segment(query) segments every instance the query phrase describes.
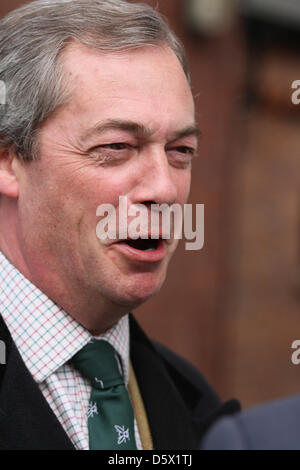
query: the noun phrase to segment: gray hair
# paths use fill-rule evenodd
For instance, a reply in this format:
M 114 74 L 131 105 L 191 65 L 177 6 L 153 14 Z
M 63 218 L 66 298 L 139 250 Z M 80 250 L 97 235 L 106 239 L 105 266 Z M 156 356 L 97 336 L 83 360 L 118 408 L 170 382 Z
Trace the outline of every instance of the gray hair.
M 155 10 L 146 4 L 130 3 L 125 0 L 37 0 L 13 11 L 0 21 L 0 79 L 6 85 L 6 105 L 0 107 L 0 149 L 14 145 L 18 157 L 23 160 L 32 160 L 37 158 L 37 133 L 42 122 L 67 100 L 67 89 L 62 66 L 59 59 L 62 52 L 71 41 L 78 41 L 87 46 L 103 52 L 110 52 L 126 50 L 152 45 L 166 45 L 172 49 L 178 58 L 189 82 L 189 74 L 184 49 L 181 43 L 171 30 L 163 17 Z

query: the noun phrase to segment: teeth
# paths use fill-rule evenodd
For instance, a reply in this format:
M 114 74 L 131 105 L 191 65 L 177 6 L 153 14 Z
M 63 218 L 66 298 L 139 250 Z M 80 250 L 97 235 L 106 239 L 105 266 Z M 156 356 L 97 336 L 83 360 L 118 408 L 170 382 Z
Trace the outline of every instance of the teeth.
M 155 248 L 149 248 L 143 251 L 151 252 L 149 251 L 155 251 Z

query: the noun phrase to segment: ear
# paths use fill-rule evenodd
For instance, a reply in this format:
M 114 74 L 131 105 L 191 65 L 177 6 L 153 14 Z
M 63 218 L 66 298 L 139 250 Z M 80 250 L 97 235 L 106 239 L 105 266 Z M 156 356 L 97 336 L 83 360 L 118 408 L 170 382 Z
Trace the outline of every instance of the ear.
M 14 148 L 8 149 L 0 149 L 0 196 L 2 194 L 8 197 L 13 198 L 18 198 L 19 192 L 19 188 L 18 179 L 15 171 L 16 167 L 16 163 L 17 158 L 13 149 Z

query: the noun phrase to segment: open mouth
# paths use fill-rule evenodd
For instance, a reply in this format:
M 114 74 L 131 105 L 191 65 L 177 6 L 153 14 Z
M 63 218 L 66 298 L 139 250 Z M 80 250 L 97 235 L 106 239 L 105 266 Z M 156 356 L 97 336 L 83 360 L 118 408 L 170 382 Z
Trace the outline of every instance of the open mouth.
M 168 252 L 165 242 L 165 240 L 161 238 L 157 239 L 144 239 L 140 238 L 135 240 L 133 239 L 129 239 L 120 241 L 112 245 L 116 249 L 121 252 L 124 257 L 130 260 L 145 263 L 153 263 L 162 261 L 166 256 Z
M 134 240 L 125 240 L 125 243 L 131 247 L 137 250 L 150 252 L 151 251 L 155 251 L 158 247 L 161 241 L 162 240 L 146 239 L 138 239 Z

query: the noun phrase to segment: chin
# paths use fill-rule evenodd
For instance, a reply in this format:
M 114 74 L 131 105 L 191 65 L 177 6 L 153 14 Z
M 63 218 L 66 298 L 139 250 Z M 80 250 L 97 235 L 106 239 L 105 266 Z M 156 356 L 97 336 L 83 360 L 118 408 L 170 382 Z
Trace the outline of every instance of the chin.
M 130 284 L 127 281 L 126 285 L 120 294 L 114 297 L 114 303 L 130 309 L 136 308 L 146 301 L 159 292 L 163 284 L 164 279 L 156 279 L 149 275 L 148 278 L 139 279 L 131 280 Z

